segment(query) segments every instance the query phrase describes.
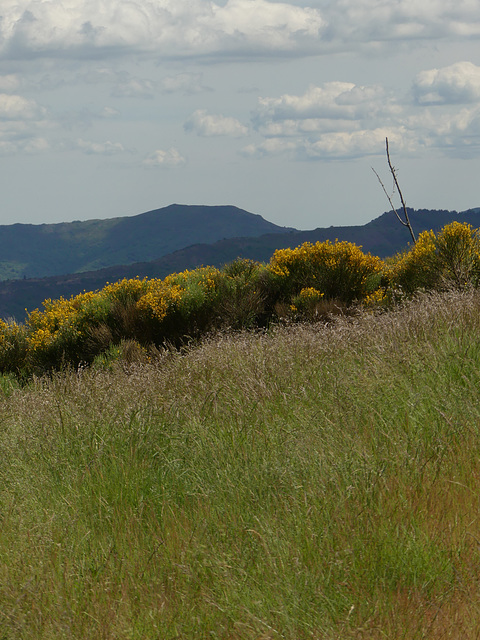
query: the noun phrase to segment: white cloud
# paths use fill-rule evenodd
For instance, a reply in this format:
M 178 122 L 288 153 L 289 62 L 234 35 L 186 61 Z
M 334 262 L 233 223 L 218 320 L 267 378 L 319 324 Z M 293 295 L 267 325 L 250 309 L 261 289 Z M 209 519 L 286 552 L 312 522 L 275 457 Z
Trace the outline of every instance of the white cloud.
M 314 148 L 331 153 L 332 146 L 337 142 L 339 147 L 339 155 L 344 155 L 343 140 L 347 139 L 351 140 L 356 131 L 363 141 L 367 138 L 362 132 L 378 129 L 380 124 L 394 130 L 402 116 L 402 108 L 395 98 L 378 85 L 363 86 L 345 82 L 328 82 L 321 86 L 310 86 L 303 95 L 294 95 L 287 94 L 277 97 L 260 98 L 257 108 L 252 116 L 253 127 L 264 137 L 291 137 L 299 139 L 297 149 Z M 352 147 L 352 155 L 358 155 L 356 142 Z M 262 144 L 262 153 L 268 153 L 270 148 Z M 320 136 L 324 136 L 321 143 L 317 144 Z M 318 156 L 317 151 L 310 156 Z
M 298 160 L 352 158 L 384 153 L 384 139 L 388 136 L 400 153 L 417 154 L 429 148 L 436 148 L 448 155 L 465 156 L 480 152 L 480 68 L 469 62 L 462 62 L 444 68 L 425 71 L 418 74 L 414 81 L 413 98 L 395 97 L 380 86 L 362 86 L 344 82 L 330 82 L 320 86 L 310 86 L 305 93 L 298 95 L 287 94 L 277 97 L 260 98 L 257 108 L 252 115 L 253 129 L 264 139 L 250 144 L 242 150 L 242 154 L 260 157 L 285 154 Z M 461 103 L 472 104 L 459 109 L 457 105 Z
M 327 129 L 331 128 L 331 120 L 351 121 L 369 118 L 370 119 L 395 115 L 399 109 L 392 97 L 387 95 L 383 88 L 375 85 L 369 86 L 359 86 L 352 83 L 342 82 L 327 82 L 322 87 L 310 86 L 306 92 L 300 96 L 286 94 L 278 98 L 260 98 L 258 106 L 253 116 L 253 121 L 256 128 L 265 132 L 271 131 L 278 134 L 279 123 L 283 123 L 287 130 L 292 130 L 292 122 L 305 120 L 305 128 L 313 130 L 321 129 L 323 120 Z
M 302 150 L 308 158 L 315 159 L 364 157 L 370 155 L 377 155 L 384 152 L 385 146 L 385 138 L 388 137 L 389 141 L 394 145 L 397 152 L 409 152 L 412 146 L 410 133 L 402 127 L 396 130 L 381 128 L 351 132 L 340 131 L 324 134 L 317 140 L 313 142 L 307 142 Z
M 249 145 L 241 151 L 242 155 L 261 157 L 287 154 L 297 159 L 304 160 L 325 160 L 355 158 L 373 155 L 384 154 L 386 136 L 393 143 L 397 152 L 411 153 L 415 148 L 415 142 L 412 138 L 411 134 L 404 126 L 396 129 L 386 128 L 367 129 L 351 132 L 339 131 L 323 134 L 314 139 L 308 138 L 299 138 L 295 140 L 282 138 L 270 138 L 257 145 Z
M 38 122 L 27 119 L 0 119 L 0 140 L 3 156 L 7 153 L 15 154 L 24 152 L 29 154 L 42 152 L 50 148 L 50 144 L 42 134 L 42 130 L 48 129 L 49 124 L 43 121 Z
M 287 140 L 283 138 L 270 138 L 259 144 L 250 144 L 243 148 L 240 153 L 245 156 L 254 156 L 258 157 L 279 155 L 291 152 L 298 151 L 300 143 Z
M 325 15 L 329 25 L 329 35 L 334 46 L 343 49 L 352 49 L 360 46 L 368 49 L 392 41 L 409 42 L 417 40 L 431 41 L 433 39 L 460 39 L 466 36 L 480 36 L 480 4 L 474 0 L 397 0 L 393 2 L 389 0 L 337 0 L 326 9 Z
M 45 138 L 39 137 L 32 137 L 26 140 L 25 140 L 20 143 L 20 149 L 24 152 L 28 154 L 32 154 L 41 153 L 49 150 L 50 146 L 49 142 Z
M 311 135 L 317 133 L 342 130 L 343 131 L 350 131 L 360 128 L 360 123 L 354 119 L 345 120 L 340 118 L 336 119 L 332 118 L 314 118 L 300 119 L 296 120 L 294 118 L 278 121 L 265 121 L 257 128 L 264 136 L 271 137 L 284 136 L 282 137 L 305 135 Z
M 413 93 L 417 108 L 406 119 L 408 126 L 413 130 L 417 131 L 427 147 L 437 147 L 450 156 L 469 157 L 480 152 L 480 68 L 469 61 L 463 61 L 442 68 L 423 71 L 416 75 L 413 85 Z M 459 109 L 458 105 L 469 105 Z
M 125 149 L 122 144 L 118 142 L 114 143 L 110 141 L 100 142 L 86 141 L 82 139 L 77 139 L 76 144 L 77 148 L 87 154 L 104 155 L 110 156 L 125 152 Z
M 209 55 L 228 50 L 251 55 L 252 51 L 269 51 L 278 49 L 290 51 L 303 49 L 306 41 L 311 47 L 325 23 L 317 10 L 264 0 L 229 0 L 223 4 L 202 0 L 67 0 L 60 3 L 55 0 L 3 0 L 0 28 L 3 56 L 22 58 L 31 55 L 55 56 L 60 51 L 84 56 L 86 52 L 101 49 L 115 54 L 127 51 L 149 52 L 168 57 L 183 55 Z
M 248 129 L 236 119 L 232 117 L 226 117 L 222 115 L 217 115 L 209 114 L 204 110 L 196 110 L 184 125 L 184 129 L 195 133 L 200 136 L 208 137 L 213 136 L 225 136 L 240 137 L 247 134 Z
M 180 154 L 178 150 L 173 147 L 167 150 L 156 150 L 144 159 L 142 165 L 148 168 L 178 168 L 186 164 L 186 159 Z
M 97 58 L 100 50 L 103 56 L 137 53 L 150 54 L 154 57 L 167 58 L 235 55 L 245 57 L 279 55 L 314 55 L 338 51 L 390 49 L 392 42 L 410 44 L 415 41 L 450 40 L 461 42 L 466 38 L 480 38 L 480 4 L 475 0 L 364 0 L 307 1 L 293 0 L 282 2 L 269 0 L 94 0 L 2 0 L 0 28 L 0 58 L 18 58 L 70 56 L 84 58 Z
M 36 102 L 16 94 L 0 93 L 0 155 L 12 155 L 20 153 L 29 154 L 34 154 L 46 151 L 51 147 L 44 134 L 56 126 L 48 119 L 47 110 Z M 15 83 L 11 83 L 12 89 Z
M 310 86 L 303 95 L 286 94 L 279 97 L 260 97 L 257 109 L 252 116 L 254 128 L 267 139 L 258 144 L 252 144 L 243 149 L 242 154 L 261 156 L 287 154 L 304 160 L 342 158 L 383 153 L 385 137 L 398 139 L 396 132 L 401 128 L 403 136 L 407 132 L 401 121 L 402 109 L 394 98 L 379 85 L 363 86 L 352 83 L 335 81 L 319 86 Z
M 480 102 L 480 68 L 469 61 L 462 61 L 440 69 L 433 69 L 420 72 L 416 77 L 413 84 L 413 90 L 416 101 L 420 104 L 429 104 L 433 105 L 467 103 Z
M 46 113 L 46 110 L 34 101 L 18 95 L 13 95 L 2 93 L 0 93 L 0 120 L 27 120 L 38 119 L 44 117 Z
M 439 106 L 432 109 L 425 109 L 421 112 L 406 118 L 406 124 L 411 131 L 416 132 L 417 138 L 426 147 L 438 148 L 448 155 L 462 156 L 467 148 L 471 153 L 473 149 L 480 152 L 480 106 L 463 108 L 458 111 L 442 110 Z
M 208 19 L 208 24 L 225 38 L 229 38 L 239 47 L 244 48 L 246 43 L 253 45 L 260 49 L 293 49 L 298 42 L 310 38 L 317 38 L 325 26 L 325 22 L 317 10 L 307 7 L 297 7 L 287 3 L 274 3 L 263 0 L 230 0 L 222 7 L 211 2 L 212 18 Z
M 18 58 L 71 56 L 97 58 L 100 50 L 104 56 L 147 52 L 156 58 L 167 58 L 235 55 L 245 57 L 279 55 L 314 55 L 338 51 L 390 49 L 392 42 L 410 44 L 414 41 L 451 40 L 461 42 L 466 38 L 480 38 L 480 4 L 475 0 L 344 0 L 311 2 L 260 0 L 64 0 L 2 0 L 0 28 L 0 58 Z
M 105 118 L 107 119 L 116 118 L 121 114 L 118 110 L 114 108 L 109 106 L 105 106 L 99 113 L 99 117 Z

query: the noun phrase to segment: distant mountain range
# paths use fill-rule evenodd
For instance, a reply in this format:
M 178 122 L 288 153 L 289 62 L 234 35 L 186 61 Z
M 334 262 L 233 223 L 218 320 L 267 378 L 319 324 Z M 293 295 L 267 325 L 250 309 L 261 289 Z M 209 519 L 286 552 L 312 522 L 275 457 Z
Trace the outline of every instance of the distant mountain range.
M 195 243 L 212 243 L 225 238 L 262 235 L 268 233 L 280 233 L 290 230 L 269 222 L 261 217 L 233 206 L 190 206 L 174 204 L 167 207 L 147 212 L 140 215 L 102 220 L 93 220 L 54 224 L 24 224 L 0 225 L 0 280 L 20 278 L 37 278 L 96 270 L 116 265 L 153 260 Z
M 400 224 L 392 212 L 388 212 L 364 225 L 322 228 L 309 231 L 300 231 L 275 225 L 258 216 L 232 206 L 211 207 L 200 206 L 172 205 L 165 208 L 131 217 L 47 225 L 22 225 L 0 226 L 0 245 L 2 258 L 0 266 L 0 317 L 23 320 L 26 312 L 40 306 L 46 298 L 69 297 L 85 290 L 95 290 L 122 278 L 164 277 L 171 273 L 204 265 L 221 266 L 239 257 L 267 262 L 276 249 L 297 246 L 305 242 L 345 240 L 361 245 L 364 251 L 385 258 L 402 250 L 411 242 L 408 230 Z M 480 207 L 462 212 L 439 210 L 409 210 L 412 226 L 417 234 L 426 229 L 437 231 L 454 219 L 480 228 Z M 30 256 L 21 242 L 32 248 Z

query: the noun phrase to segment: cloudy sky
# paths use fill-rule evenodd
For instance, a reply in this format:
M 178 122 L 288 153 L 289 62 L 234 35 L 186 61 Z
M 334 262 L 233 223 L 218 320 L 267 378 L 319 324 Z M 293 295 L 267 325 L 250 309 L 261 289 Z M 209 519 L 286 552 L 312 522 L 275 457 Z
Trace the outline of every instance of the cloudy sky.
M 480 206 L 480 2 L 474 0 L 86 0 L 0 0 L 0 159 L 1 193 L 0 224 L 55 222 L 132 215 L 173 203 L 237 205 L 278 224 L 304 229 L 341 224 L 364 224 L 390 207 L 372 170 L 373 166 L 391 189 L 385 158 L 385 136 L 389 138 L 391 155 L 409 207 L 463 209 Z

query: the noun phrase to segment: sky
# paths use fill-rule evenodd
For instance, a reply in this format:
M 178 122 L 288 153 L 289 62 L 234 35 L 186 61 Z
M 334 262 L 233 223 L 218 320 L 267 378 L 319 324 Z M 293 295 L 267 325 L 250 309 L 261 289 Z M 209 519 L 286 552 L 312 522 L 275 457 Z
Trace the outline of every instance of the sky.
M 0 0 L 0 224 L 62 222 L 133 215 L 172 204 L 235 205 L 283 226 L 302 229 L 367 223 L 391 208 L 372 168 L 380 175 L 390 195 L 392 186 L 385 155 L 385 137 L 407 205 L 416 208 L 463 210 L 480 206 L 480 2 L 474 0 L 48 0 Z

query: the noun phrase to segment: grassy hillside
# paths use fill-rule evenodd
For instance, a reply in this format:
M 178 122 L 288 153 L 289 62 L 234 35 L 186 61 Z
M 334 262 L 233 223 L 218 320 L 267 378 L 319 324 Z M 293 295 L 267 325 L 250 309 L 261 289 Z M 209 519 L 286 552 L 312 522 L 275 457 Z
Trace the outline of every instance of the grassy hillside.
M 259 216 L 232 206 L 200 206 L 172 205 L 164 208 L 129 217 L 66 223 L 37 225 L 19 224 L 0 226 L 0 281 L 12 278 L 37 278 L 99 269 L 110 266 L 152 260 L 197 242 L 210 243 L 225 238 L 260 235 L 271 232 L 284 233 L 285 229 L 267 221 Z
M 32 380 L 23 390 L 4 376 L 0 398 L 0 638 L 48 640 L 71 638 L 115 640 L 194 638 L 241 639 L 455 639 L 476 638 L 480 627 L 479 553 L 480 523 L 477 515 L 480 471 L 478 448 L 480 421 L 480 294 L 471 292 L 424 295 L 381 316 L 365 312 L 330 323 L 279 327 L 267 333 L 223 334 L 181 353 L 160 350 L 150 361 L 129 363 L 127 355 L 109 370 L 87 369 Z

